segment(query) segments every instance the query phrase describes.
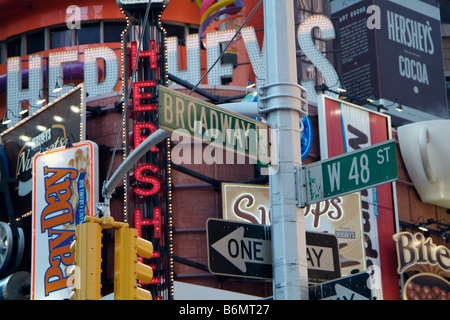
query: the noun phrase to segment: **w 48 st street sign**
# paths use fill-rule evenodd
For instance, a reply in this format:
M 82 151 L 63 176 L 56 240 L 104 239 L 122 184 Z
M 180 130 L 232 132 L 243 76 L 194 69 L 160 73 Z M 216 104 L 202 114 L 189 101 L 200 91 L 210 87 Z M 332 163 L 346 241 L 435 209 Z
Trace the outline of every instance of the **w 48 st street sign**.
M 303 207 L 310 204 L 357 191 L 373 187 L 393 181 L 397 180 L 397 164 L 395 142 L 393 139 L 385 142 L 366 148 L 351 152 L 346 154 L 310 164 L 299 168 L 298 177 L 298 183 L 299 205 Z

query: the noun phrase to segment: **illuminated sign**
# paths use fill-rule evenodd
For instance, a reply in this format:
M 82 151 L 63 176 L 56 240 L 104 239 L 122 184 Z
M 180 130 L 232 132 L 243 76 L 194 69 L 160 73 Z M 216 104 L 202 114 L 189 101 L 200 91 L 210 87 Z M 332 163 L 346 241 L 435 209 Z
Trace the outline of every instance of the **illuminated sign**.
M 70 246 L 75 234 L 76 225 L 84 222 L 86 216 L 93 216 L 97 201 L 98 187 L 98 147 L 94 142 L 85 141 L 70 147 L 63 147 L 37 154 L 33 161 L 33 180 L 32 265 L 31 295 L 33 300 L 52 299 L 64 299 L 69 297 L 72 291 L 70 287 L 71 283 L 68 267 L 73 264 L 73 256 L 70 250 Z
M 338 75 L 334 68 L 314 44 L 312 39 L 311 32 L 314 28 L 319 28 L 322 33 L 322 38 L 325 40 L 335 39 L 335 34 L 333 24 L 329 18 L 323 15 L 313 15 L 300 24 L 297 31 L 297 39 L 300 46 L 306 55 L 322 74 L 328 87 L 335 90 L 340 87 L 340 83 Z M 187 66 L 184 70 L 179 68 L 178 38 L 174 37 L 167 37 L 167 43 L 168 69 L 170 73 L 185 80 L 195 84 L 199 82 L 201 78 L 200 59 L 200 39 L 198 34 L 192 34 L 186 38 Z M 257 87 L 261 86 L 266 83 L 265 76 L 266 78 L 265 43 L 260 50 L 254 27 L 246 27 L 240 30 L 255 77 Z M 235 30 L 225 30 L 221 31 L 208 33 L 206 36 L 205 45 L 207 53 L 207 61 L 208 69 L 217 59 L 221 55 L 220 44 L 231 40 L 234 35 Z M 218 63 L 211 71 L 208 75 L 208 84 L 216 85 L 220 85 L 223 77 L 233 77 L 233 65 L 229 63 L 227 64 Z M 308 90 L 308 100 L 311 102 L 317 102 L 317 96 L 312 80 L 305 80 L 300 84 Z
M 335 235 L 340 245 L 341 265 L 341 275 L 348 275 L 361 272 L 366 271 L 366 261 L 363 225 L 363 218 L 361 214 L 361 199 L 359 193 L 355 193 L 341 197 L 338 197 L 304 207 L 305 225 L 307 231 L 323 233 L 327 233 Z M 237 184 L 231 183 L 222 183 L 222 213 L 224 219 L 248 223 L 270 225 L 270 197 L 269 186 L 265 185 Z
M 24 119 L 8 129 L 1 133 L 2 144 L 5 151 L 9 166 L 9 176 L 18 179 L 18 185 L 14 192 L 11 193 L 15 213 L 17 217 L 27 214 L 31 211 L 32 171 L 33 157 L 42 150 L 47 150 L 65 146 L 68 140 L 72 143 L 78 142 L 85 139 L 85 100 L 84 96 L 83 85 L 81 84 L 53 102 L 40 109 L 34 114 Z
M 172 212 L 171 208 L 170 179 L 170 170 L 165 159 L 170 156 L 169 150 L 170 146 L 165 143 L 160 143 L 149 150 L 147 154 L 140 159 L 130 174 L 130 186 L 127 192 L 126 207 L 131 209 L 131 219 L 137 231 L 137 235 L 152 242 L 155 248 L 151 260 L 145 260 L 146 264 L 152 267 L 154 276 L 149 284 L 141 282 L 141 286 L 147 286 L 152 292 L 154 299 L 160 299 L 167 293 L 163 291 L 170 289 L 171 272 L 167 270 L 167 265 L 171 263 L 169 244 L 172 240 L 169 230 L 171 226 L 165 223 Z M 160 74 L 162 61 L 158 49 L 164 47 L 158 45 L 156 40 L 149 40 L 147 49 L 139 51 L 137 42 L 131 42 L 131 64 L 140 63 L 148 63 L 150 74 L 142 74 L 138 68 L 137 75 L 138 80 L 133 83 L 132 93 L 133 101 L 131 105 L 133 114 L 132 133 L 134 138 L 129 145 L 134 150 L 149 136 L 157 130 L 158 126 L 157 116 L 158 112 L 157 102 L 158 98 L 157 86 L 164 80 L 164 76 Z
M 298 28 L 298 42 L 304 53 L 318 70 L 320 71 L 325 80 L 325 84 L 333 90 L 336 91 L 340 86 L 340 82 L 338 74 L 322 52 L 317 47 L 312 36 L 313 29 L 318 28 L 321 32 L 321 40 L 331 40 L 335 38 L 335 33 L 333 24 L 329 18 L 324 15 L 312 15 L 303 21 Z M 318 102 L 317 98 L 317 94 L 315 90 L 315 81 L 311 79 L 300 82 L 301 84 L 308 92 L 308 101 L 316 103 Z
M 300 128 L 301 136 L 300 140 L 301 148 L 301 160 L 304 161 L 308 156 L 310 152 L 312 146 L 313 140 L 313 131 L 311 123 L 309 116 L 304 116 L 300 121 Z

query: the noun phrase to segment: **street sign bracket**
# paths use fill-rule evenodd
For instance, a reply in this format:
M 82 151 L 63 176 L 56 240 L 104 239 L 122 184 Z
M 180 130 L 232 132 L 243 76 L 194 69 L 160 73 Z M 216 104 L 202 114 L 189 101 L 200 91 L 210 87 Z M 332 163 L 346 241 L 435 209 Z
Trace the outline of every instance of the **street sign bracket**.
M 295 183 L 296 193 L 297 207 L 303 208 L 307 206 L 306 184 L 305 171 L 305 167 L 303 166 L 296 166 L 295 169 Z

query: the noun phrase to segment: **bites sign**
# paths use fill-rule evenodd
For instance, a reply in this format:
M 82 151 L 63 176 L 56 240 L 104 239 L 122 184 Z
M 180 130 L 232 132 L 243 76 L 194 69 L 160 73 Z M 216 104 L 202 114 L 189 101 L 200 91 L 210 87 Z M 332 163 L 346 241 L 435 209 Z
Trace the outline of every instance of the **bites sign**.
M 400 232 L 394 235 L 393 239 L 396 245 L 398 262 L 398 274 L 410 274 L 403 287 L 402 299 L 406 300 L 450 300 L 450 283 L 448 279 L 450 275 L 450 251 L 446 246 L 434 244 L 432 238 L 427 238 L 421 233 Z
M 85 217 L 94 215 L 97 201 L 98 185 L 98 148 L 96 144 L 86 140 L 71 147 L 63 147 L 39 154 L 34 157 L 33 172 L 32 268 L 31 295 L 32 300 L 70 298 L 72 281 L 67 268 L 73 264 L 74 257 L 69 248 L 75 235 L 76 225 L 84 223 Z
M 366 261 L 362 211 L 361 206 L 361 198 L 359 193 L 354 193 L 345 196 L 333 198 L 328 200 L 313 204 L 304 208 L 303 212 L 305 217 L 305 226 L 307 231 L 318 233 L 325 233 L 335 235 L 339 245 L 341 275 L 344 276 L 366 271 Z M 222 211 L 224 219 L 242 222 L 267 225 L 271 225 L 270 206 L 270 195 L 269 186 L 265 185 L 239 184 L 231 183 L 222 183 Z

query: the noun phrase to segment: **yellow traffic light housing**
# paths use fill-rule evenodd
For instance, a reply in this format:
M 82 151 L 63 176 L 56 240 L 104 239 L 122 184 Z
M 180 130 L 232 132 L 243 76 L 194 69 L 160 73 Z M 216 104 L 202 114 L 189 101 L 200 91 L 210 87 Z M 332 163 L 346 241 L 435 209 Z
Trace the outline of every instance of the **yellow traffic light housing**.
M 151 258 L 153 251 L 153 247 L 152 243 L 137 236 L 136 229 L 123 227 L 115 230 L 115 258 L 114 293 L 115 300 L 152 300 L 151 292 L 138 287 L 137 279 L 146 283 L 150 283 L 153 277 L 153 270 L 147 265 L 138 262 L 138 256 L 146 258 Z
M 101 252 L 102 244 L 101 239 L 102 235 L 101 230 L 101 226 L 97 223 L 89 221 L 78 225 L 77 224 L 75 238 L 71 245 L 71 250 L 75 257 L 74 266 L 75 264 L 74 273 L 75 282 L 74 293 L 71 297 L 71 299 L 78 300 L 99 300 L 101 297 Z

